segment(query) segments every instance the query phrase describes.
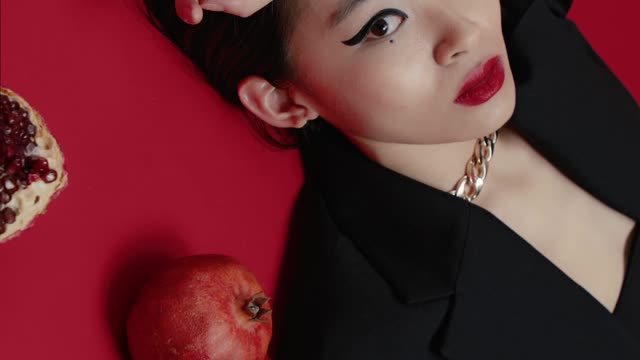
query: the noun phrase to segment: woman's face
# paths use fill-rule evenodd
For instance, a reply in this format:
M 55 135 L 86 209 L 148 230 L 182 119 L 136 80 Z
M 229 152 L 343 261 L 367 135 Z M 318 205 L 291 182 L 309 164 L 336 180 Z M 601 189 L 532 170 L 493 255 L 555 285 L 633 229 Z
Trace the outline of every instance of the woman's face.
M 305 0 L 290 46 L 290 52 L 299 77 L 296 87 L 321 116 L 351 138 L 366 142 L 417 144 L 436 144 L 463 141 L 482 137 L 501 127 L 511 117 L 515 104 L 515 87 L 502 34 L 500 0 Z M 480 105 L 467 106 L 454 102 L 470 71 L 497 55 L 501 58 L 505 73 L 504 84 L 492 98 Z M 352 3 L 352 11 L 334 26 L 334 14 L 345 3 Z M 360 32 L 372 18 L 375 26 L 369 31 Z M 378 18 L 373 16 L 386 9 L 391 9 Z

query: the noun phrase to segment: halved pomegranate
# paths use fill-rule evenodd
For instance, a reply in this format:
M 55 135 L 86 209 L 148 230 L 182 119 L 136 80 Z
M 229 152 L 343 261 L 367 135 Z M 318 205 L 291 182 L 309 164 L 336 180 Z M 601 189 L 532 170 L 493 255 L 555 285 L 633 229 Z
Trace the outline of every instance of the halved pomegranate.
M 24 99 L 14 92 L 0 86 L 0 243 L 16 236 L 23 230 L 30 226 L 35 218 L 46 211 L 47 206 L 52 198 L 67 184 L 67 174 L 63 168 L 64 159 L 59 146 L 48 130 L 40 114 L 27 103 Z

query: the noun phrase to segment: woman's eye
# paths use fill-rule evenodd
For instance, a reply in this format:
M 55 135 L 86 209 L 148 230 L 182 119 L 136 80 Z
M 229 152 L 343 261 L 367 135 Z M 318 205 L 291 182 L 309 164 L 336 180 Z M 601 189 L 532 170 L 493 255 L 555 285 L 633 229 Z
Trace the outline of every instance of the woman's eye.
M 397 15 L 389 15 L 382 18 L 373 23 L 371 30 L 370 28 L 370 33 L 376 36 L 381 37 L 388 35 L 394 32 L 405 19 Z
M 387 9 L 381 11 L 372 18 L 360 31 L 360 32 L 351 39 L 343 42 L 346 46 L 353 46 L 358 44 L 369 38 L 367 35 L 371 34 L 375 37 L 379 38 L 388 36 L 396 31 L 399 27 L 408 17 L 404 12 L 396 9 Z

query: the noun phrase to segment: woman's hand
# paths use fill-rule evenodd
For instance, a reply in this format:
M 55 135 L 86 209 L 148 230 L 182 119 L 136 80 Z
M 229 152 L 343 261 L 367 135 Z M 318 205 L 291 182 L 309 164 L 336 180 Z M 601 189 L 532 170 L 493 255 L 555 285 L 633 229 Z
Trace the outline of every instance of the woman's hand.
M 175 0 L 175 4 L 178 16 L 184 21 L 190 24 L 197 24 L 201 22 L 204 10 L 213 11 L 220 11 L 242 17 L 247 17 L 253 14 L 271 2 L 273 0 Z

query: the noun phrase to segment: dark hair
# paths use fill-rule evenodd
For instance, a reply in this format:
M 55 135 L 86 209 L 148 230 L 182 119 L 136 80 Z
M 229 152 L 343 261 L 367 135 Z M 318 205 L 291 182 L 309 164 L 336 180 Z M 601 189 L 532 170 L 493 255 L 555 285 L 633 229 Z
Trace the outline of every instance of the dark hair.
M 287 149 L 299 147 L 299 142 L 304 133 L 303 129 L 291 128 L 284 129 L 271 126 L 246 109 L 238 97 L 237 86 L 246 77 L 252 75 L 261 76 L 279 88 L 285 87 L 296 77 L 288 50 L 288 45 L 295 23 L 295 17 L 301 10 L 300 0 L 275 0 L 254 14 L 245 18 L 221 12 L 206 11 L 200 24 L 194 25 L 187 24 L 177 16 L 174 0 L 142 0 L 142 9 L 152 24 L 173 42 L 202 72 L 206 79 L 221 95 L 227 102 L 242 109 L 250 124 L 260 137 L 276 148 Z

